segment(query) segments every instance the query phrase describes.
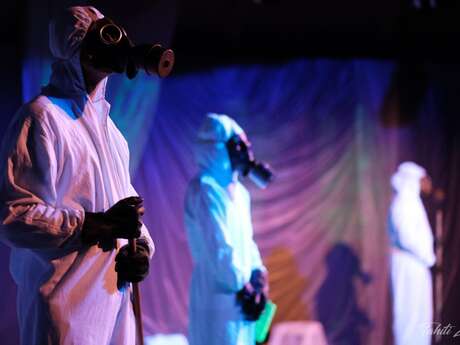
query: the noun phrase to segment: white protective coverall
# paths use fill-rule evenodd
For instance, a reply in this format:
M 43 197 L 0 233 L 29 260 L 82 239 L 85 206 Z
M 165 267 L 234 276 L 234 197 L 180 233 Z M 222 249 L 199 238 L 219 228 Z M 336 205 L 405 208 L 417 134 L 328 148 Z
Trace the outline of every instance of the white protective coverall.
M 97 246 L 82 245 L 80 237 L 85 211 L 102 213 L 122 198 L 137 195 L 131 184 L 129 170 L 129 153 L 127 143 L 109 116 L 110 105 L 105 99 L 106 79 L 99 84 L 94 97 L 90 99 L 86 91 L 79 57 L 80 43 L 91 22 L 103 16 L 95 9 L 90 7 L 74 7 L 50 24 L 50 48 L 57 60 L 53 65 L 50 83 L 37 98 L 21 107 L 10 125 L 2 146 L 0 195 L 1 217 L 0 238 L 12 247 L 10 269 L 18 288 L 18 313 L 21 341 L 25 345 L 62 344 L 88 345 L 135 344 L 135 328 L 129 289 L 117 290 L 117 275 L 114 270 L 116 250 L 104 252 Z M 155 249 L 147 230 L 143 225 L 142 234 L 149 242 L 151 255 Z M 126 244 L 126 240 L 118 240 L 118 247 Z
M 391 183 L 395 193 L 391 206 L 389 216 L 389 231 L 392 244 L 391 263 L 391 275 L 393 298 L 393 329 L 395 340 L 395 345 L 431 345 L 432 313 L 432 281 L 430 268 L 435 262 L 432 231 L 420 196 L 420 180 L 427 174 L 423 168 L 411 162 L 404 162 L 399 167 L 396 173 L 392 176 Z
M 196 150 L 196 156 L 200 172 L 190 183 L 186 194 L 185 207 L 185 224 L 190 248 L 194 264 L 190 289 L 189 326 L 189 345 L 251 345 L 255 343 L 254 322 L 245 321 L 239 307 L 236 303 L 236 293 L 249 281 L 252 270 L 258 268 L 264 270 L 258 249 L 254 241 L 250 210 L 250 197 L 246 188 L 233 176 L 229 156 L 226 149 L 226 142 L 233 134 L 243 134 L 242 130 L 234 120 L 225 115 L 209 114 L 199 132 Z

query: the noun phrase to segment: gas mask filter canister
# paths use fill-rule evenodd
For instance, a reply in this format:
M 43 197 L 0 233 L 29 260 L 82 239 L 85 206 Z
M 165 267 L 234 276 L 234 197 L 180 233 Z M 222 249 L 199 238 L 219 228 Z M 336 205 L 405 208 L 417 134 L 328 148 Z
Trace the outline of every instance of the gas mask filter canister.
M 229 155 L 232 167 L 232 170 L 240 172 L 245 178 L 246 176 L 260 188 L 263 189 L 267 187 L 274 179 L 274 175 L 268 164 L 256 161 L 253 156 L 253 153 L 249 145 L 244 141 L 243 141 L 239 135 L 233 135 L 226 143 L 227 150 Z

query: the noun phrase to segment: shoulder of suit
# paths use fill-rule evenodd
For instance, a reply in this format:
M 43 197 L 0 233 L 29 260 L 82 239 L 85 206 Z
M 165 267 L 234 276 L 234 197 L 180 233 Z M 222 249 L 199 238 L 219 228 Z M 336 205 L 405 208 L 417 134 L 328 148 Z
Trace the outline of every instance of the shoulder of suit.
M 19 112 L 36 120 L 42 121 L 47 120 L 52 112 L 53 108 L 52 102 L 50 101 L 48 97 L 41 95 L 24 104 L 20 109 Z

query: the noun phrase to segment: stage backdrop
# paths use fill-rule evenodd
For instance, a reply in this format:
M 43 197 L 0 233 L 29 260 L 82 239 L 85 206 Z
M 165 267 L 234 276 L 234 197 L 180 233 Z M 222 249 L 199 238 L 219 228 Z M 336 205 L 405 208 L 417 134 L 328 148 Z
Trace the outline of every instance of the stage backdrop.
M 128 139 L 133 156 L 132 170 L 135 187 L 145 200 L 147 210 L 145 220 L 157 247 L 150 275 L 142 285 L 145 328 L 147 334 L 187 332 L 188 289 L 192 267 L 183 225 L 183 202 L 186 185 L 196 172 L 193 153 L 197 131 L 207 112 L 225 113 L 235 118 L 246 131 L 252 143 L 257 158 L 270 163 L 276 173 L 276 180 L 270 188 L 262 191 L 245 182 L 251 192 L 255 238 L 270 273 L 271 297 L 279 307 L 276 322 L 288 320 L 318 320 L 323 323 L 331 344 L 391 344 L 386 216 L 391 196 L 389 178 L 401 160 L 412 159 L 424 165 L 433 176 L 435 185 L 448 192 L 445 206 L 447 239 L 446 258 L 451 264 L 446 271 L 446 299 L 445 322 L 458 323 L 458 295 L 454 287 L 457 280 L 459 238 L 455 214 L 458 209 L 458 122 L 456 118 L 458 87 L 452 81 L 458 80 L 459 72 L 439 66 L 422 65 L 415 69 L 402 63 L 386 61 L 308 59 L 296 59 L 274 65 L 254 64 L 217 67 L 173 76 L 163 81 L 143 76 L 130 83 L 117 76 L 109 85 L 108 97 L 112 105 L 112 116 Z M 0 339 L 12 339 L 15 329 L 14 288 L 8 275 L 7 249 L 2 246 L 0 306 Z M 29 61 L 24 68 L 24 97 L 29 98 L 46 78 L 46 63 Z M 431 211 L 435 206 L 428 202 Z
M 402 160 L 413 160 L 423 165 L 433 177 L 435 187 L 447 190 L 447 201 L 443 206 L 426 199 L 430 216 L 438 206 L 446 212 L 446 274 L 444 322 L 458 323 L 456 281 L 458 236 L 455 232 L 458 188 L 458 121 L 454 115 L 457 103 L 453 103 L 459 71 L 436 65 L 383 61 L 356 60 L 298 59 L 276 65 L 257 64 L 221 67 L 170 77 L 162 82 L 153 124 L 149 129 L 143 128 L 136 138 L 129 138 L 132 148 L 138 150 L 138 138 L 148 137 L 139 166 L 133 173 L 135 186 L 146 199 L 147 209 L 145 220 L 158 247 L 149 278 L 142 285 L 146 332 L 186 332 L 187 322 L 188 288 L 192 267 L 183 226 L 183 202 L 186 186 L 197 170 L 193 157 L 195 137 L 206 112 L 228 113 L 245 129 L 252 143 L 257 158 L 270 163 L 276 173 L 276 181 L 266 190 L 258 190 L 249 181 L 245 183 L 251 192 L 255 237 L 270 273 L 271 297 L 279 307 L 276 322 L 288 320 L 320 320 L 331 344 L 392 344 L 388 260 L 387 213 L 391 198 L 390 177 Z M 137 116 L 147 111 L 140 107 Z M 446 344 L 456 339 L 445 337 Z

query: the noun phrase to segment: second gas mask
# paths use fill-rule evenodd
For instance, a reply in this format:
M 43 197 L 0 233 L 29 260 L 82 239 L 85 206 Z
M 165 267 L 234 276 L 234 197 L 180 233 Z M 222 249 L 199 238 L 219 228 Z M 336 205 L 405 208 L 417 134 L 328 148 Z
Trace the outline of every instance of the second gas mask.
M 106 72 L 125 73 L 130 80 L 137 75 L 139 69 L 143 69 L 148 74 L 156 74 L 162 77 L 169 75 L 174 64 L 174 54 L 172 50 L 163 48 L 160 44 L 150 44 L 134 45 L 122 27 L 116 24 L 110 19 L 106 17 L 94 22 L 90 27 L 82 43 L 82 52 L 87 56 L 85 57 L 94 68 Z
M 275 178 L 268 164 L 256 161 L 252 151 L 245 141 L 243 141 L 239 135 L 233 135 L 226 143 L 227 150 L 230 158 L 232 169 L 233 171 L 237 171 L 245 177 L 249 177 L 258 187 L 263 189 L 267 187 L 270 182 Z

